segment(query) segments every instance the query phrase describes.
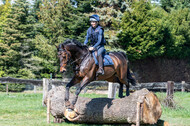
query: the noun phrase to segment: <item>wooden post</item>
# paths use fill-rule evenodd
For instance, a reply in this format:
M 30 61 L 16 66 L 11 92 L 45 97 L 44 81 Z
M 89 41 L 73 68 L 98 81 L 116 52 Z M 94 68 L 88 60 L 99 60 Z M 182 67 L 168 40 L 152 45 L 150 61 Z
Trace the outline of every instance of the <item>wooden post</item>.
M 48 92 L 50 89 L 51 88 L 49 83 L 49 79 L 43 78 L 43 94 L 42 105 L 45 106 L 44 101 L 48 93 Z
M 136 126 L 140 126 L 140 102 L 137 102 L 137 107 L 136 120 Z
M 34 85 L 34 89 L 33 92 L 36 93 L 36 85 Z
M 47 123 L 50 123 L 50 98 L 48 96 L 47 103 Z
M 116 89 L 117 85 L 111 82 L 109 82 L 108 91 L 108 98 L 115 98 L 116 94 Z
M 181 85 L 182 89 L 181 87 L 181 92 L 185 92 L 185 86 L 184 88 L 185 82 L 186 81 L 182 81 L 182 87 Z
M 167 84 L 167 92 L 166 103 L 168 107 L 173 107 L 174 105 L 173 98 L 174 94 L 173 96 L 174 92 L 174 82 L 172 81 L 168 81 Z
M 8 96 L 8 84 L 6 84 L 6 93 Z
M 169 97 L 173 99 L 174 89 L 174 82 L 172 81 L 168 81 L 167 84 L 167 97 Z

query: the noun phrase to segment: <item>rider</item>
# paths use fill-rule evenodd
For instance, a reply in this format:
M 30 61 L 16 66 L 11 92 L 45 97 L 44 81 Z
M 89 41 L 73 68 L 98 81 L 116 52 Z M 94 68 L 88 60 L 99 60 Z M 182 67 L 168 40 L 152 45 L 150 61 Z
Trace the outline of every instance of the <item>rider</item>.
M 102 75 L 104 74 L 103 63 L 103 55 L 105 52 L 104 44 L 106 43 L 105 39 L 104 38 L 104 30 L 99 24 L 100 19 L 98 15 L 94 14 L 95 15 L 90 16 L 90 20 L 91 26 L 88 28 L 87 33 L 86 40 L 85 38 L 84 45 L 86 45 L 87 44 L 89 39 L 90 39 L 90 45 L 89 49 L 90 51 L 94 51 L 97 50 L 98 54 L 99 70 L 98 68 L 97 75 Z

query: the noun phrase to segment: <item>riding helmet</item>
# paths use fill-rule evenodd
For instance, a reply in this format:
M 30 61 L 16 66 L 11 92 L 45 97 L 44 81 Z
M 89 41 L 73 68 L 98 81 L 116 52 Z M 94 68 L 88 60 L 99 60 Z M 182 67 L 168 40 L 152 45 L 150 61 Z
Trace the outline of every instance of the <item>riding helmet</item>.
M 99 22 L 100 20 L 99 16 L 95 14 L 90 16 L 90 21 L 95 21 Z

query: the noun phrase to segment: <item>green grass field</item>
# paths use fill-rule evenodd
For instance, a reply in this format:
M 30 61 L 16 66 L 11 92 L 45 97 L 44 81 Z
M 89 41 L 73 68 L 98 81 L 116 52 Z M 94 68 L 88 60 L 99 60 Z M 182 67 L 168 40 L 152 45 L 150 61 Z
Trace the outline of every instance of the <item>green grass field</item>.
M 0 93 L 0 126 L 43 126 L 50 125 L 48 126 L 72 125 L 76 125 L 78 124 L 67 123 L 57 124 L 53 123 L 49 124 L 46 123 L 46 108 L 42 106 L 42 94 L 40 93 L 35 94 L 31 93 L 11 93 L 7 96 L 6 93 Z M 175 110 L 164 107 L 163 108 L 163 113 L 161 119 L 167 121 L 172 125 L 181 126 L 190 126 L 190 93 L 182 93 L 179 92 L 175 93 L 175 100 L 180 108 L 179 108 Z M 97 97 L 107 97 L 107 95 L 87 94 L 82 94 L 81 96 L 94 98 Z M 165 97 L 165 93 L 156 93 L 157 95 L 161 100 Z M 51 118 L 51 122 L 53 122 L 53 118 Z

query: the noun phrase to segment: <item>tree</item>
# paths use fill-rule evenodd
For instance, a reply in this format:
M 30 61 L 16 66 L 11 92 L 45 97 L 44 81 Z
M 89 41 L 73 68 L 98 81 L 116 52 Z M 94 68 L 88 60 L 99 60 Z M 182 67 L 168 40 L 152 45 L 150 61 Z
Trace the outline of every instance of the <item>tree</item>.
M 126 11 L 124 14 L 120 27 L 120 31 L 117 35 L 119 39 L 116 44 L 118 45 L 125 50 L 126 50 L 130 59 L 140 59 L 149 57 L 162 56 L 163 56 L 165 48 L 163 44 L 166 40 L 163 39 L 163 37 L 167 31 L 164 30 L 166 30 L 162 25 L 162 20 L 161 18 L 167 14 L 160 8 L 154 8 L 153 10 L 153 6 L 148 2 L 140 1 L 141 2 L 134 3 L 132 6 L 132 10 Z
M 185 58 L 189 58 L 190 50 L 190 15 L 190 9 L 188 8 L 180 9 L 176 10 L 172 10 L 168 16 L 166 17 L 165 18 L 165 25 L 167 25 L 169 30 L 171 34 L 171 40 L 173 41 L 168 41 L 166 45 L 166 55 L 170 57 Z
M 190 0 L 161 0 L 161 7 L 168 12 L 170 12 L 172 8 L 175 9 L 177 9 L 190 8 Z
M 8 14 L 9 14 L 11 6 L 10 1 L 11 0 L 7 0 L 3 2 L 5 3 L 2 5 L 0 5 L 0 43 L 2 41 L 1 38 L 3 31 L 3 25 L 5 22 Z
M 100 23 L 102 27 L 103 25 L 106 41 L 107 39 L 107 44 L 111 45 L 118 39 L 116 35 L 118 32 L 118 31 L 117 27 L 113 27 L 113 25 L 118 26 L 118 24 L 120 24 L 123 14 L 126 10 L 130 9 L 131 4 L 132 2 L 124 0 L 100 0 L 102 1 L 95 0 L 91 0 L 87 2 L 88 1 L 82 0 L 84 1 L 78 1 L 79 8 L 80 7 L 85 7 L 87 8 L 83 10 L 87 10 L 88 11 L 83 11 L 86 16 L 88 17 L 93 14 L 95 13 L 99 15 L 100 17 Z M 109 46 L 106 46 L 107 49 L 112 50 Z M 86 6 L 88 5 L 88 9 Z
M 51 1 L 45 0 L 42 5 L 40 11 L 40 20 L 43 25 L 44 29 L 43 28 L 45 37 L 49 39 L 49 43 L 51 44 L 60 43 L 67 38 L 74 38 L 80 40 L 84 40 L 84 33 L 86 33 L 87 32 L 82 30 L 87 28 L 87 18 L 83 15 L 76 9 L 74 8 L 68 0 L 65 1 L 59 0 L 60 1 L 54 0 Z
M 25 61 L 29 61 L 30 57 L 31 57 L 32 51 L 30 48 L 30 44 L 31 40 L 34 36 L 33 31 L 33 23 L 31 19 L 32 17 L 29 12 L 29 3 L 25 0 L 18 0 L 12 5 L 11 10 L 7 17 L 6 21 L 4 24 L 4 31 L 2 35 L 2 39 L 3 41 L 1 49 L 2 50 L 1 57 L 0 57 L 4 62 L 3 66 L 5 67 L 7 73 L 12 75 L 15 76 L 17 75 L 19 69 L 29 69 L 26 65 L 31 63 Z

